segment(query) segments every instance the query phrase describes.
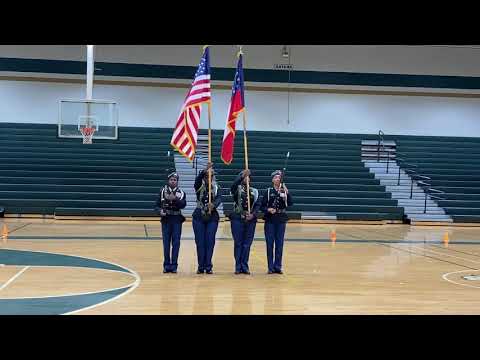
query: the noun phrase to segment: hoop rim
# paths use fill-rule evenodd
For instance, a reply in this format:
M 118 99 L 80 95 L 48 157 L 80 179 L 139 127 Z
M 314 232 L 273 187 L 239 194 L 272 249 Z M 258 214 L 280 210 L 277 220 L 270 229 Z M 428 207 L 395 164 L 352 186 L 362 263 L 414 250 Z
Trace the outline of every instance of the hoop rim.
M 96 131 L 96 128 L 94 127 L 83 127 L 79 129 L 83 137 L 83 144 L 91 144 L 92 142 L 93 136 Z
M 86 136 L 90 136 L 94 134 L 96 132 L 96 128 L 94 127 L 82 127 L 78 130 L 82 133 L 82 135 Z M 91 131 L 91 135 L 90 133 Z

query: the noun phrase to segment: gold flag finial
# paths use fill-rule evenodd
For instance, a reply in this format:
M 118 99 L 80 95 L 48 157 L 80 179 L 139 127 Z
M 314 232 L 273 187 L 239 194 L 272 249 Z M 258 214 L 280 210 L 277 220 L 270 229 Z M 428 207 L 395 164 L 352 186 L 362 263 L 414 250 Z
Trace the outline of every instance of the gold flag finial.
M 203 51 L 204 51 L 211 45 L 204 45 L 203 47 Z

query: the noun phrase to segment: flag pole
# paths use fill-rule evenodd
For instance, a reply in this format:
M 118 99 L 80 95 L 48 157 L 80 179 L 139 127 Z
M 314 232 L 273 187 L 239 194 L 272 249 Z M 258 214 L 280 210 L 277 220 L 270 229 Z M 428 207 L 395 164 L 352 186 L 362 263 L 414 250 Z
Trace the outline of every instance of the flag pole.
M 211 104 L 212 103 L 208 102 L 208 152 L 208 161 L 210 164 L 212 160 L 211 157 Z M 212 170 L 211 166 L 208 170 L 209 174 L 209 179 L 208 183 L 209 189 L 209 205 L 213 204 L 212 203 Z M 211 211 L 209 206 L 209 208 L 209 214 Z
M 211 101 L 209 101 L 208 104 L 208 162 L 210 163 L 212 162 L 211 155 Z M 208 188 L 209 210 L 209 214 L 211 214 L 212 194 L 212 171 L 211 166 L 208 170 Z M 209 45 L 205 45 L 203 48 L 204 52 Z
M 244 108 L 243 115 L 243 122 L 244 130 L 243 128 L 244 136 L 244 144 L 245 164 L 245 169 L 249 171 L 248 154 L 247 136 L 246 129 L 246 111 Z M 247 195 L 248 213 L 250 214 L 251 210 L 250 197 L 250 188 L 249 184 L 250 180 L 249 176 L 246 183 L 247 191 Z
M 244 146 L 245 166 L 245 170 L 249 170 L 248 153 L 247 135 L 246 130 L 246 110 L 244 107 L 243 112 L 243 128 Z M 248 211 L 249 215 L 251 213 L 250 192 L 250 178 L 249 175 L 246 182 L 247 194 L 247 201 Z M 239 51 L 237 56 L 243 55 L 242 46 L 239 46 Z

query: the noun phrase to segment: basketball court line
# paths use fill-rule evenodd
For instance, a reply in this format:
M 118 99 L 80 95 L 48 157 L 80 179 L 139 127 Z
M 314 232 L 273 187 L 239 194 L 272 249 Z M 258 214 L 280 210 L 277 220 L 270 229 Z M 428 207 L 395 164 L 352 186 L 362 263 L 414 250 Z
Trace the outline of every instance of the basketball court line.
M 8 231 L 8 233 L 9 235 L 14 232 L 21 229 L 26 227 L 32 224 L 33 223 L 28 223 L 23 225 L 22 225 L 12 230 Z M 6 224 L 5 222 L 4 224 Z
M 466 258 L 453 255 L 440 252 L 431 250 L 426 248 L 422 248 L 414 245 L 411 247 L 415 248 L 430 252 L 432 253 L 441 255 L 455 258 L 464 260 L 470 262 L 480 264 L 480 261 L 477 261 Z
M 4 289 L 11 283 L 16 279 L 30 267 L 31 266 L 27 266 L 25 267 L 12 277 L 3 285 L 0 287 L 0 291 Z
M 17 228 L 16 228 L 9 232 L 9 234 L 21 229 L 22 229 L 32 224 L 33 223 L 29 223 L 25 224 Z
M 439 258 L 423 254 L 418 253 L 413 251 L 411 251 L 404 249 L 399 248 L 389 245 L 381 243 L 378 243 L 378 245 L 382 246 L 389 247 L 396 250 L 405 252 L 413 254 L 418 256 L 422 256 L 428 258 L 429 258 L 447 263 L 449 263 L 455 265 L 472 270 L 478 271 L 478 269 L 469 267 L 469 266 L 464 265 L 456 263 Z
M 480 286 L 475 286 L 461 283 L 448 279 L 448 276 L 452 274 L 462 273 L 464 272 L 468 272 L 471 270 L 459 270 L 461 271 L 456 271 L 447 273 L 442 275 L 442 278 L 447 281 L 454 284 L 473 288 L 480 288 Z M 480 262 L 480 261 L 476 261 L 471 259 L 460 257 L 444 253 L 438 252 L 431 250 L 427 249 L 423 249 L 435 254 L 438 254 L 446 256 L 452 257 L 479 264 Z M 470 254 L 465 252 L 457 251 L 468 255 L 478 256 L 479 255 Z M 480 270 L 474 269 L 472 270 L 476 271 L 480 271 Z M 441 248 L 443 249 L 448 250 L 448 248 Z M 420 248 L 416 246 L 412 247 L 418 248 Z M 440 248 L 442 247 L 437 246 L 436 247 Z
M 123 293 L 106 300 L 93 305 L 82 308 L 69 312 L 63 313 L 63 315 L 69 315 L 78 313 L 86 310 L 95 308 L 113 301 L 118 299 L 126 295 L 134 290 L 139 286 L 139 279 L 136 278 L 134 282 L 131 284 L 117 288 L 105 290 L 106 291 L 118 289 L 126 289 L 131 285 L 130 289 L 124 291 Z M 457 271 L 450 273 L 444 274 L 443 279 L 449 282 L 466 287 L 476 288 L 478 289 L 480 287 L 467 284 L 459 283 L 453 280 L 448 279 L 447 277 L 454 273 L 461 272 L 467 272 L 472 270 L 463 270 L 461 271 Z M 278 280 L 284 280 L 281 282 L 292 283 L 296 282 L 294 277 L 284 276 L 286 277 L 278 277 Z M 255 258 L 259 260 L 262 264 L 266 264 L 264 257 L 259 255 L 257 251 L 252 254 Z M 423 255 L 412 251 L 413 254 L 417 255 L 431 258 L 448 263 L 453 263 L 448 261 L 431 256 Z M 82 258 L 95 260 L 100 261 L 104 261 L 92 258 L 74 255 L 69 256 L 76 256 Z M 464 267 L 468 269 L 477 270 L 463 265 L 455 264 Z M 404 251 L 403 249 L 399 249 L 395 247 L 389 246 L 400 251 Z M 121 267 L 127 269 L 123 266 L 112 263 L 110 263 Z M 46 253 L 41 251 L 33 251 L 40 253 Z M 315 274 L 309 273 L 303 275 L 313 275 Z M 388 246 L 389 245 L 379 244 L 378 245 Z M 293 274 L 289 273 L 289 275 L 299 275 L 297 274 Z M 98 291 L 90 292 L 91 293 L 95 293 Z M 356 241 L 349 241 L 354 243 Z M 66 253 L 61 255 L 67 255 Z M 245 279 L 249 279 L 246 276 Z M 74 295 L 80 295 L 79 293 Z M 368 241 L 371 242 L 376 242 L 374 241 Z
M 88 269 L 92 269 L 101 271 L 105 271 L 129 275 L 135 278 L 135 281 L 127 285 L 122 286 L 118 287 L 99 290 L 87 292 L 73 293 L 69 293 L 57 295 L 33 296 L 18 297 L 0 298 L 1 299 L 15 300 L 16 299 L 38 299 L 60 297 L 86 295 L 106 292 L 118 290 L 129 287 L 134 285 L 136 281 L 136 278 L 133 273 L 123 272 L 118 270 L 108 269 L 104 269 L 84 267 L 73 266 L 63 265 L 51 265 L 53 266 L 45 265 L 29 265 L 28 268 L 45 268 L 66 268 L 73 269 L 71 268 Z
M 139 275 L 135 272 L 132 271 L 132 275 L 135 275 L 136 279 L 134 283 L 127 286 L 131 286 L 128 290 L 112 298 L 96 304 L 70 312 L 62 314 L 63 315 L 70 315 L 75 314 L 79 312 L 95 308 L 102 305 L 106 304 L 112 301 L 117 300 L 131 292 L 139 286 L 141 280 Z M 128 288 L 125 286 L 123 287 L 117 289 Z M 112 291 L 116 289 L 112 289 L 108 291 Z M 125 269 L 131 270 L 125 267 Z
M 409 244 L 409 250 L 412 246 L 418 248 L 411 243 L 417 243 L 426 244 L 425 240 L 421 241 L 410 241 L 406 240 L 398 241 L 391 240 L 387 241 L 377 240 L 367 240 L 367 242 L 373 242 L 379 245 L 387 247 L 412 254 L 425 257 L 444 262 L 452 264 L 473 270 L 479 270 L 471 267 L 459 264 L 442 259 L 436 257 L 430 256 L 399 248 L 389 245 L 390 243 L 399 244 Z M 358 239 L 360 239 L 356 241 L 361 241 L 360 238 L 353 235 L 348 235 Z M 456 241 L 458 242 L 451 242 L 449 243 L 462 244 L 463 242 Z M 419 248 L 422 250 L 427 250 L 429 249 L 423 248 Z M 435 243 L 435 240 L 428 243 Z M 436 243 L 443 243 L 441 240 Z M 476 242 L 472 244 L 480 244 Z M 446 255 L 443 252 L 442 255 Z
M 454 249 L 448 248 L 443 247 L 445 246 L 434 245 L 436 244 L 440 244 L 444 245 L 444 241 L 427 241 L 424 239 L 423 241 L 424 246 L 430 246 L 449 251 L 456 252 L 471 256 L 480 257 L 480 255 L 470 253 Z M 466 240 L 462 241 L 461 239 L 456 241 L 449 241 L 449 244 L 466 245 L 477 245 L 479 242 L 471 242 Z M 421 240 L 405 240 L 410 244 L 421 244 L 422 242 Z M 451 256 L 453 255 L 448 255 L 444 253 L 438 252 L 436 253 L 447 256 Z M 460 258 L 468 261 L 475 262 L 469 259 Z M 370 231 L 381 234 L 372 229 Z M 396 243 L 394 240 L 392 243 Z M 427 250 L 426 248 L 422 250 Z M 428 250 L 432 252 L 434 251 Z
M 458 250 L 449 248 L 447 248 L 432 244 L 427 244 L 430 246 L 436 247 L 437 248 L 446 250 L 460 253 L 476 257 L 480 257 L 480 255 L 478 254 L 471 253 Z
M 108 263 L 127 270 L 127 274 L 129 274 L 135 277 L 135 281 L 131 284 L 124 286 L 112 289 L 105 290 L 99 292 L 104 292 L 118 290 L 126 288 L 130 286 L 129 290 L 126 291 L 118 295 L 97 304 L 92 305 L 88 307 L 78 309 L 71 312 L 65 313 L 60 315 L 69 315 L 77 313 L 84 310 L 91 309 L 110 302 L 118 299 L 124 296 L 132 291 L 138 287 L 141 281 L 141 278 L 138 273 L 124 266 L 108 261 L 101 260 L 91 257 L 87 257 L 76 255 L 67 254 L 61 253 L 52 253 L 40 251 L 30 250 L 23 250 L 37 253 L 48 254 L 57 254 L 81 258 L 89 260 L 93 260 L 101 262 Z M 97 293 L 100 291 L 93 292 L 89 292 L 78 294 L 72 294 L 51 296 L 31 297 L 26 297 L 12 298 L 12 300 L 17 299 L 40 298 L 67 297 L 65 296 L 85 295 Z M 109 269 L 101 269 L 103 270 L 121 272 L 121 271 Z M 5 249 L 8 250 L 17 250 L 15 249 Z M 4 285 L 0 290 L 6 286 Z M 22 272 L 26 270 L 25 268 Z M 25 267 L 29 268 L 30 266 Z
M 408 252 L 413 254 L 452 264 L 466 268 L 471 270 L 463 270 L 460 272 L 464 272 L 476 269 L 435 257 L 403 249 L 401 249 L 388 245 L 394 243 L 402 243 L 411 245 L 414 244 L 425 244 L 425 241 L 385 240 L 365 240 L 360 239 L 356 240 L 341 240 L 336 242 L 351 243 L 353 244 L 358 243 L 373 243 L 389 247 L 401 251 Z M 76 310 L 65 314 L 74 314 L 85 310 L 94 308 L 118 299 L 121 297 L 126 295 L 139 286 L 140 278 L 137 273 L 136 280 L 131 284 L 119 288 L 104 290 L 107 291 L 126 288 L 130 287 L 130 289 L 117 296 L 94 305 Z M 331 243 L 331 240 L 323 239 L 285 239 L 285 240 L 320 243 Z M 437 252 L 428 249 L 420 248 L 423 250 L 433 253 L 457 258 L 475 263 L 479 263 L 479 262 L 469 259 Z M 447 281 L 463 286 L 478 288 L 477 286 L 462 284 L 448 279 L 445 277 L 453 273 L 447 273 L 443 278 Z M 252 256 L 263 264 L 267 262 L 254 251 L 253 252 Z M 480 242 L 473 242 L 469 241 L 468 244 L 473 245 L 480 245 Z M 100 261 L 101 260 L 74 255 L 70 255 L 73 256 Z M 122 267 L 128 270 L 133 274 L 133 271 L 122 266 L 115 264 L 113 264 Z M 77 295 L 81 295 L 79 294 L 66 294 L 61 296 Z M 293 280 L 286 277 L 284 278 L 289 282 Z M 91 237 L 95 239 L 100 239 L 97 237 Z M 431 246 L 431 241 L 427 243 Z M 231 238 L 223 238 L 226 239 L 231 240 Z M 459 243 L 458 241 L 450 243 Z M 437 243 L 444 243 L 440 241 Z M 132 237 L 128 237 L 130 240 Z M 419 247 L 413 247 L 420 249 Z M 146 239 L 142 237 L 141 239 Z
M 41 235 L 37 236 L 13 236 L 8 238 L 12 240 L 92 240 L 146 240 L 150 241 L 155 240 L 162 240 L 162 236 L 148 236 L 147 240 L 144 236 L 50 236 Z M 353 239 L 337 239 L 335 243 L 350 243 L 354 244 L 367 243 L 406 244 L 444 244 L 444 242 L 439 240 L 437 241 L 411 240 L 367 240 L 349 234 L 348 236 L 355 238 Z M 285 238 L 284 242 L 295 242 L 318 243 L 331 243 L 331 239 L 299 238 Z M 480 238 L 478 241 L 462 240 L 449 241 L 449 244 L 466 245 L 480 245 Z M 233 241 L 232 237 L 217 237 L 215 241 Z M 254 239 L 255 243 L 259 241 L 264 242 L 266 238 L 258 237 Z M 194 237 L 182 237 L 181 240 L 194 241 Z
M 446 273 L 442 276 L 443 279 L 454 284 L 463 286 L 472 288 L 476 288 L 479 289 L 480 287 L 480 286 L 475 286 L 461 283 L 448 279 L 448 276 L 452 274 L 462 273 L 464 272 L 468 272 L 471 270 L 460 270 L 462 271 L 458 271 Z

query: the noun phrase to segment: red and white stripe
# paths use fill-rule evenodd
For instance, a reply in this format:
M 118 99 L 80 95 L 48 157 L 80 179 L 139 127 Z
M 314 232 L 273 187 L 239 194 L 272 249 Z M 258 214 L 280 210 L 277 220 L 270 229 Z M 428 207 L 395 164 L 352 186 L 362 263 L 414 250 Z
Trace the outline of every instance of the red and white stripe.
M 201 104 L 210 101 L 211 97 L 210 86 L 210 75 L 200 75 L 193 81 L 192 87 L 187 95 L 181 110 L 171 141 L 171 145 L 179 151 L 183 155 L 192 161 L 195 155 L 201 111 Z

